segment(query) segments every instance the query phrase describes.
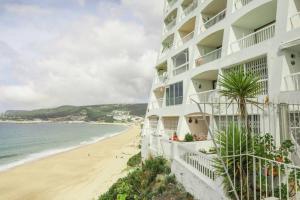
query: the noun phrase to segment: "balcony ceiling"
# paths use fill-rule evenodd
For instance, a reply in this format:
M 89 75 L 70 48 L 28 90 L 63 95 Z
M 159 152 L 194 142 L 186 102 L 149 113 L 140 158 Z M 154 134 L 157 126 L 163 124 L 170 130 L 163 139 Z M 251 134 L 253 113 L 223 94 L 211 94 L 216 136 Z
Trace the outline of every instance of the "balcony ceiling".
M 223 36 L 224 30 L 219 30 L 221 31 L 218 31 L 208 36 L 202 40 L 200 41 L 199 45 L 204 46 L 211 47 L 215 47 L 222 46 L 223 40 Z
M 261 6 L 257 8 L 256 8 L 245 15 L 241 18 L 236 21 L 233 25 L 239 27 L 241 27 L 249 29 L 254 29 L 258 28 L 275 20 L 276 20 L 276 0 L 274 0 Z
M 207 71 L 199 74 L 193 77 L 193 79 L 208 80 L 217 80 L 218 74 L 218 70 L 209 70 L 211 71 Z
M 215 0 L 213 1 L 204 8 L 202 12 L 203 14 L 214 15 L 220 12 L 226 8 L 227 6 L 227 0 Z
M 189 32 L 193 31 L 195 27 L 195 23 L 196 17 L 194 17 L 188 21 L 180 27 L 179 31 L 182 32 Z

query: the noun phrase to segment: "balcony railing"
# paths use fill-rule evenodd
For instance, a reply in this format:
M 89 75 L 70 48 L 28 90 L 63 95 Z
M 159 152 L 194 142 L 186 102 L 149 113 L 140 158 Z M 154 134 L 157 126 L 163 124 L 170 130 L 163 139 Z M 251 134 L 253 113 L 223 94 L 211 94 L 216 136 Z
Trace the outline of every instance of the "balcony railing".
M 219 13 L 207 21 L 200 27 L 200 31 L 203 32 L 205 31 L 219 22 L 223 20 L 226 16 L 226 9 L 225 9 Z
M 198 1 L 196 0 L 194 0 L 192 3 L 185 8 L 184 7 L 183 13 L 181 17 L 181 19 L 183 19 L 187 16 L 193 11 L 197 8 L 198 4 Z
M 215 50 L 210 52 L 207 54 L 203 56 L 202 56 L 195 60 L 196 66 L 200 66 L 207 63 L 211 62 L 220 58 L 221 58 L 222 50 L 222 48 L 219 48 Z
M 148 109 L 151 110 L 159 109 L 163 107 L 163 101 L 164 103 L 163 99 L 164 100 L 163 98 L 160 98 L 154 101 L 151 101 L 148 105 Z
M 168 13 L 170 11 L 177 1 L 178 0 L 172 0 L 168 2 L 165 9 L 165 13 Z
M 170 30 L 174 27 L 175 27 L 176 23 L 176 19 L 173 19 L 171 22 L 166 25 L 166 32 Z
M 300 27 L 300 12 L 297 13 L 290 17 L 291 25 L 293 30 L 294 29 Z
M 285 77 L 284 80 L 285 78 L 286 89 L 289 91 L 299 91 L 300 89 L 300 72 L 292 74 L 291 74 Z
M 194 101 L 201 103 L 213 103 L 217 97 L 218 95 L 218 91 L 216 90 L 210 90 L 202 92 L 201 92 L 190 95 L 190 103 L 194 103 Z
M 163 49 L 162 49 L 160 57 L 162 57 L 166 55 L 168 51 L 169 52 L 173 47 L 173 44 L 171 44 L 168 46 L 163 47 Z
M 162 74 L 164 75 L 158 75 L 155 79 L 155 84 L 165 84 L 167 82 L 168 78 L 168 77 L 167 73 Z
M 237 10 L 245 6 L 254 0 L 235 0 L 234 6 L 235 4 L 235 9 Z
M 273 38 L 275 34 L 275 23 L 274 23 L 260 30 L 250 34 L 232 43 L 231 44 L 231 48 L 233 52 L 239 51 L 239 50 L 247 48 L 253 46 L 269 39 Z
M 178 150 L 180 158 L 183 161 L 187 164 L 191 166 L 198 171 L 198 172 L 212 180 L 215 180 L 216 178 L 215 170 L 214 168 L 214 164 L 215 164 L 212 158 L 209 157 L 209 156 L 199 152 L 195 151 L 193 151 L 183 146 L 179 145 L 178 146 Z
M 177 42 L 177 47 L 178 47 L 184 44 L 193 39 L 194 35 L 194 31 L 191 32 L 183 37 L 182 39 Z
M 186 63 L 177 67 L 173 70 L 173 75 L 175 76 L 183 73 L 189 70 L 189 63 Z

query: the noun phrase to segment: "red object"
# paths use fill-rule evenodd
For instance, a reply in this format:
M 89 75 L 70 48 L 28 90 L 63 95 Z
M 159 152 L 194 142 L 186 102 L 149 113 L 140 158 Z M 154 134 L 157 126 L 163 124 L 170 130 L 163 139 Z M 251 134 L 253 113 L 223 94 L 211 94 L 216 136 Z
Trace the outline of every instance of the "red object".
M 178 135 L 173 135 L 172 140 L 175 141 L 179 141 L 178 137 L 176 136 Z

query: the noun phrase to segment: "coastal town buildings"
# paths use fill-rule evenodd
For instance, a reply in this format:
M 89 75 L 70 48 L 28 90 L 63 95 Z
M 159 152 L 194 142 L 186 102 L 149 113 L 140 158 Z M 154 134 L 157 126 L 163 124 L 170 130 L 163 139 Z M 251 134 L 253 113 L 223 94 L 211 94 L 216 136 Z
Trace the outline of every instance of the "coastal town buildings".
M 249 105 L 249 122 L 254 133 L 271 133 L 277 145 L 287 139 L 292 140 L 296 148 L 296 152 L 292 157 L 295 167 L 299 164 L 300 126 L 300 64 L 300 0 L 165 0 L 164 15 L 161 42 L 150 98 L 143 131 L 143 137 L 142 154 L 144 158 L 150 155 L 161 155 L 172 161 L 172 170 L 179 180 L 196 198 L 207 199 L 226 199 L 220 181 L 215 177 L 211 154 L 208 154 L 214 146 L 213 133 L 229 125 L 227 123 L 236 121 L 237 108 L 220 96 L 218 83 L 220 75 L 232 70 L 239 70 L 259 76 L 262 90 L 257 99 L 264 107 L 258 108 Z M 193 135 L 195 142 L 188 143 L 173 141 L 175 134 L 181 142 L 188 133 Z M 265 195 L 265 199 L 275 197 L 274 192 L 270 195 Z M 275 191 L 274 187 L 269 189 Z

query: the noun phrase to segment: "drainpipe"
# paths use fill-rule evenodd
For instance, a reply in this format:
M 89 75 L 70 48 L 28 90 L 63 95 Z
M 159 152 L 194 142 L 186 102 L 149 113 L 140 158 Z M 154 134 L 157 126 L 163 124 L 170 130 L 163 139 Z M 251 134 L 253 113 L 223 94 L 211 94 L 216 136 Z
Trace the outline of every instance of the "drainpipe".
M 284 103 L 280 103 L 278 106 L 279 116 L 279 122 L 280 138 L 280 142 L 283 142 L 285 140 L 290 140 L 291 138 L 289 131 L 289 113 L 288 104 Z

